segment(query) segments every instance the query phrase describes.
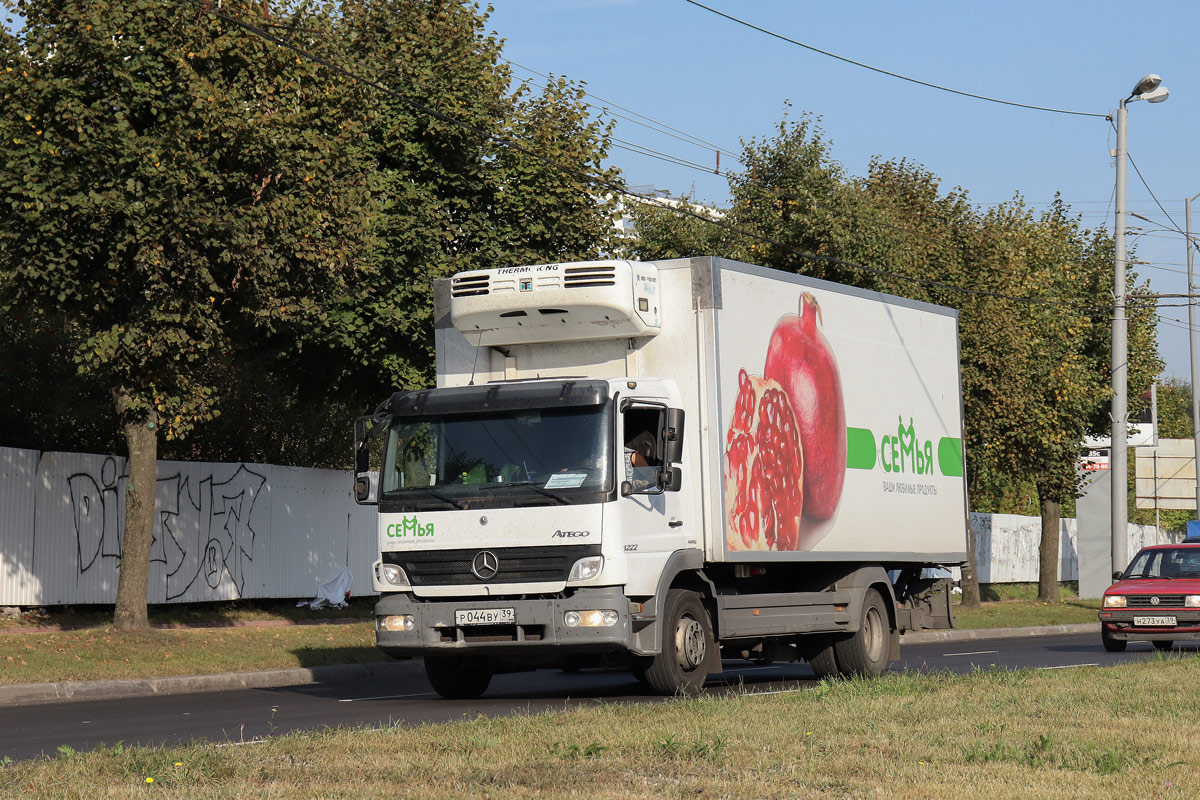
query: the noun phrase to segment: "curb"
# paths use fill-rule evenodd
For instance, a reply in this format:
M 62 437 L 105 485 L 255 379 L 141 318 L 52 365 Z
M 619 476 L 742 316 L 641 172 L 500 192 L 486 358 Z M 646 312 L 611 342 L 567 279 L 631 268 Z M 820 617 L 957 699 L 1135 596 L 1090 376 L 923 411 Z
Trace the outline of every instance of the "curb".
M 0 707 L 66 701 L 111 699 L 144 696 L 181 694 L 255 688 L 271 688 L 322 683 L 395 679 L 415 674 L 422 670 L 422 662 L 416 659 L 378 664 L 348 664 L 299 668 L 124 680 L 71 681 L 0 686 Z
M 901 637 L 901 643 L 925 643 L 943 641 L 963 641 L 1008 638 L 1019 638 L 1041 636 L 1093 633 L 1099 634 L 1099 622 L 1016 628 L 961 629 L 941 631 L 929 631 L 906 633 Z
M 0 685 L 0 707 L 44 703 L 180 694 L 255 688 L 265 688 L 367 680 L 384 680 L 408 677 L 423 670 L 420 658 L 400 661 L 374 664 L 350 664 L 271 670 L 124 680 L 78 681 L 5 685 Z M 1037 627 L 975 629 L 905 633 L 901 639 L 902 645 L 947 641 L 962 641 L 1076 634 L 1098 632 L 1098 623 L 1081 623 Z

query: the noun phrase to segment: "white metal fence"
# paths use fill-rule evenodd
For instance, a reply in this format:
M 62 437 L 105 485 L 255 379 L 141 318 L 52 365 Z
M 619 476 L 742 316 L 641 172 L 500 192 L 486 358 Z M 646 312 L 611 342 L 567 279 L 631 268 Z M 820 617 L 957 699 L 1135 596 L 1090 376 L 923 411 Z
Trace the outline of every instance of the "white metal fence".
M 372 510 L 353 503 L 349 472 L 249 464 L 159 462 L 149 600 L 154 603 L 207 601 L 246 598 L 314 598 L 318 584 L 348 565 L 353 575 L 352 594 L 372 594 L 369 568 L 376 556 Z M 0 448 L 0 606 L 114 603 L 119 569 L 127 471 L 125 458 Z
M 350 472 L 248 464 L 160 462 L 149 597 L 152 603 L 209 601 L 245 598 L 313 598 L 317 585 L 347 565 L 353 576 L 352 594 L 371 594 L 370 566 L 377 556 L 373 509 L 353 502 Z M 119 567 L 127 474 L 125 458 L 0 448 L 0 606 L 114 603 Z M 1034 516 L 971 514 L 980 583 L 1037 581 L 1040 520 Z M 1077 579 L 1074 519 L 1062 521 L 1060 575 L 1063 580 Z M 1130 526 L 1130 553 L 1159 538 L 1153 526 Z

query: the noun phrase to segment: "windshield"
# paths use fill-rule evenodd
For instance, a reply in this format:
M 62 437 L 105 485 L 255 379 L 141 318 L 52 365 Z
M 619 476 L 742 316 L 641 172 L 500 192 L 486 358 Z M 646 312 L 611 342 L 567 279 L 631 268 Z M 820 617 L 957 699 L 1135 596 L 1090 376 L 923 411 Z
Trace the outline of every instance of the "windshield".
M 1189 547 L 1179 548 L 1157 548 L 1143 550 L 1136 555 L 1125 574 L 1125 578 L 1157 578 L 1168 579 L 1182 577 L 1200 577 L 1200 548 Z
M 399 501 L 405 509 L 434 508 L 475 508 L 514 505 L 592 502 L 595 494 L 611 491 L 613 480 L 611 467 L 611 405 L 550 409 L 534 409 L 428 417 L 396 418 L 390 423 L 381 478 L 382 500 Z

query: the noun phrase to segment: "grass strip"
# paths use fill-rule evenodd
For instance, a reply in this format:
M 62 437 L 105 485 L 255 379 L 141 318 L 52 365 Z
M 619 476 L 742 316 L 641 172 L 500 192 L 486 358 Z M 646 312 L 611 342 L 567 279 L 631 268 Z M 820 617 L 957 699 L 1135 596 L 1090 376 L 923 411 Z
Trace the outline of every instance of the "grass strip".
M 342 730 L 287 735 L 250 747 L 199 744 L 165 748 L 108 748 L 86 753 L 63 750 L 54 758 L 0 767 L 0 795 L 28 798 L 131 798 L 162 790 L 172 797 L 485 798 L 849 798 L 1082 798 L 1115 797 L 1192 798 L 1200 791 L 1200 723 L 1193 712 L 1200 700 L 1200 658 L 1173 658 L 1108 669 L 979 672 L 969 675 L 889 675 L 877 680 L 826 682 L 814 689 L 767 696 L 705 697 L 659 705 L 615 705 L 531 716 L 483 717 L 442 725 Z

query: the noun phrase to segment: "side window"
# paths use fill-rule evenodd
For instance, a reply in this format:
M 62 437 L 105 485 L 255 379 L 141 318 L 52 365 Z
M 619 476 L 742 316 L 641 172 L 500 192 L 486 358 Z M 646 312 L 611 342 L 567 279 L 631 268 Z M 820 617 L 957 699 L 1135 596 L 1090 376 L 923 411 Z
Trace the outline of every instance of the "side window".
M 625 474 L 622 478 L 633 483 L 635 490 L 642 490 L 656 483 L 658 467 L 663 466 L 660 450 L 661 444 L 659 434 L 662 424 L 662 409 L 650 407 L 629 407 L 624 414 L 624 429 L 622 433 L 624 448 L 624 460 Z

